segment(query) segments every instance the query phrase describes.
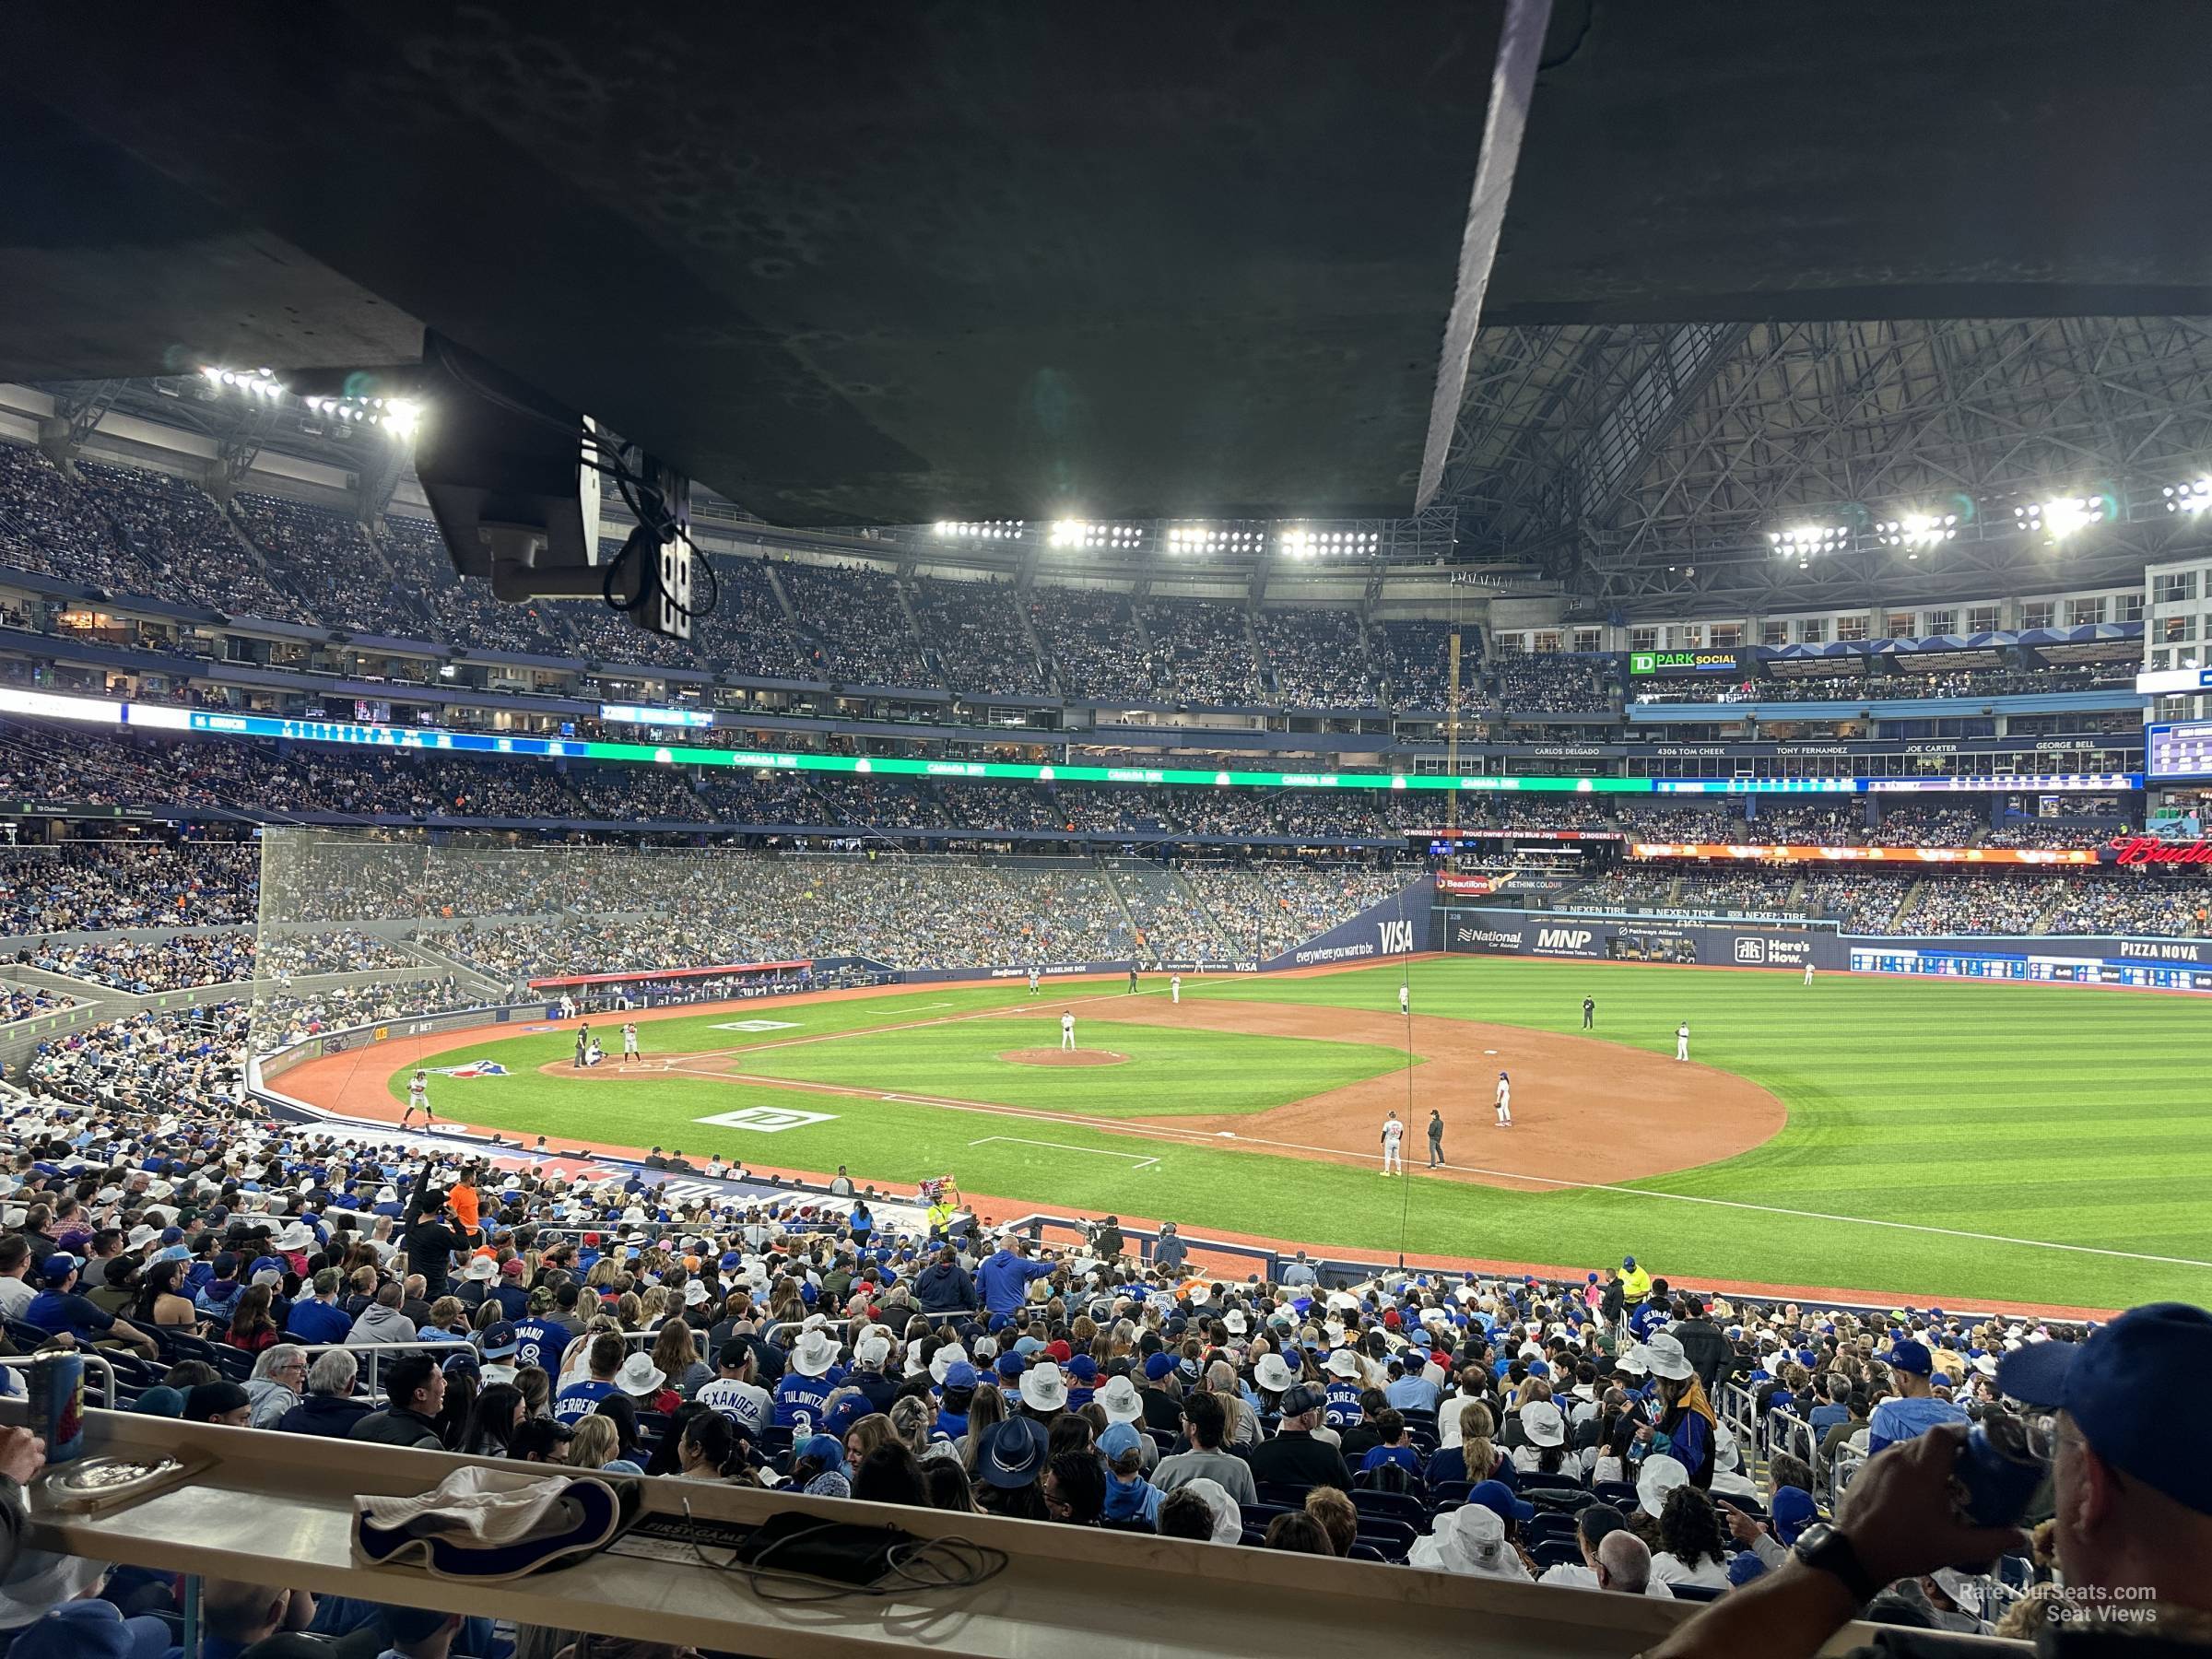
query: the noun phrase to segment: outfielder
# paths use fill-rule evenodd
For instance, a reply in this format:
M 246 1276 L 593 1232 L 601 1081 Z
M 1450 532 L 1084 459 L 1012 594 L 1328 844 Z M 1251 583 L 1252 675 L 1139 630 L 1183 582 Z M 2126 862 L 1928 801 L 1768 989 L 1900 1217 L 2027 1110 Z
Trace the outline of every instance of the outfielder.
M 417 1114 L 420 1113 L 425 1128 L 430 1124 L 431 1119 L 428 1098 L 427 1070 L 418 1067 L 410 1079 L 407 1088 L 407 1101 L 403 1111 L 402 1128 L 406 1127 Z
M 640 1060 L 638 1030 L 634 1022 L 625 1022 L 621 1029 L 623 1064 L 627 1065 L 634 1060 Z
M 1074 1051 L 1076 1047 L 1075 1035 L 1075 1021 L 1071 1010 L 1063 1013 L 1061 1023 L 1061 1041 L 1060 1046 L 1063 1051 Z
M 1508 1074 L 1501 1070 L 1499 1075 L 1495 1094 L 1497 1126 L 1510 1128 L 1512 1123 L 1511 1110 L 1511 1085 Z
M 1806 964 L 1804 971 L 1804 984 L 1809 987 L 1814 982 L 1815 967 L 1812 961 L 1808 960 Z
M 1594 1029 L 1595 1005 L 1593 997 L 1586 995 L 1582 1004 L 1583 1022 L 1583 1029 L 1588 1030 Z
M 1181 980 L 1180 974 L 1175 974 L 1171 976 L 1171 1005 L 1180 1005 Z
M 1690 1031 L 1687 1021 L 1678 1025 L 1677 1032 L 1677 1057 L 1678 1061 L 1687 1062 L 1690 1056 L 1688 1052 Z
M 1409 1016 L 1409 984 L 1402 982 L 1399 993 L 1400 1008 L 1402 1016 Z
M 1394 1172 L 1403 1174 L 1403 1167 L 1400 1148 L 1405 1127 L 1393 1112 L 1388 1113 L 1381 1134 L 1382 1151 L 1382 1173 L 1387 1176 Z
M 1028 993 L 1031 997 L 1040 994 L 1040 976 L 1038 969 L 1032 965 L 1028 971 Z

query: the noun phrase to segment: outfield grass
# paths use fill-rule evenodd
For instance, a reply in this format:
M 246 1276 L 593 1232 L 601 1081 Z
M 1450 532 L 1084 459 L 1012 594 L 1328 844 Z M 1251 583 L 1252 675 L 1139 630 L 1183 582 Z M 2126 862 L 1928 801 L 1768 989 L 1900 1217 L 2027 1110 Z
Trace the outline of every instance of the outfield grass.
M 513 1130 L 732 1155 L 773 1167 L 853 1170 L 894 1185 L 952 1168 L 968 1188 L 1047 1206 L 1140 1215 L 1367 1252 L 1413 1251 L 1593 1266 L 1631 1252 L 1674 1276 L 1879 1288 L 1911 1300 L 1983 1298 L 2111 1307 L 2159 1297 L 2212 1302 L 2212 1100 L 2194 1079 L 2206 1042 L 2206 1011 L 2191 998 L 2066 989 L 1824 977 L 1808 989 L 1794 975 L 1464 958 L 1411 966 L 1415 1011 L 1574 1033 L 1585 993 L 1598 1000 L 1597 1038 L 1671 1053 L 1675 1024 L 1688 1020 L 1698 1060 L 1753 1078 L 1789 1106 L 1789 1125 L 1768 1145 L 1722 1162 L 1606 1191 L 1512 1192 L 1418 1178 L 1386 1187 L 1372 1171 L 1182 1145 L 1142 1144 L 1104 1132 L 793 1089 L 663 1078 L 623 1085 L 535 1077 L 439 1083 L 440 1111 Z M 910 1029 L 822 1044 L 761 1049 L 746 1069 L 830 1082 L 1090 1112 L 1253 1110 L 1399 1065 L 1389 1052 L 1359 1045 L 1127 1026 L 1079 1030 L 1079 1041 L 1147 1055 L 1144 1069 L 1006 1067 L 992 1053 L 1033 1042 L 1026 1024 L 919 1024 L 1027 1000 L 1018 986 L 746 1009 L 801 1028 L 748 1037 L 688 1019 L 642 1027 L 649 1052 L 726 1049 L 838 1031 Z M 1185 995 L 1392 1010 L 1401 971 L 1385 967 L 1310 979 L 1185 980 Z M 770 1135 L 706 1128 L 692 1120 L 748 1104 L 833 1112 L 834 1120 Z M 498 1058 L 520 1071 L 571 1052 L 565 1032 L 488 1042 L 440 1059 Z M 1300 1085 L 1284 1096 L 1275 1060 L 1251 1043 L 1294 1051 Z M 1954 1236 L 1930 1229 L 2089 1247 L 2115 1255 Z M 1323 1083 L 1312 1064 L 1355 1068 Z

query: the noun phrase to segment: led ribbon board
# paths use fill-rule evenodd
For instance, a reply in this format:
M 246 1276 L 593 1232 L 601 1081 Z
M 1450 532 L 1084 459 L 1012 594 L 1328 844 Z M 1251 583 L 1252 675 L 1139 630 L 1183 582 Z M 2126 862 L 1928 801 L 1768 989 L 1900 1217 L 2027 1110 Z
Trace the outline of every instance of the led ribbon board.
M 1399 790 L 1519 794 L 1852 794 L 1873 792 L 2114 792 L 2141 788 L 2140 774 L 2048 774 L 1971 777 L 1666 778 L 1406 774 L 1375 771 L 1300 772 L 955 761 L 893 757 L 855 757 L 474 733 L 383 724 L 299 719 L 137 703 L 0 688 L 0 713 L 162 730 L 376 748 L 545 759 L 572 759 L 625 764 L 694 765 L 746 770 L 1030 782 L 1329 790 Z

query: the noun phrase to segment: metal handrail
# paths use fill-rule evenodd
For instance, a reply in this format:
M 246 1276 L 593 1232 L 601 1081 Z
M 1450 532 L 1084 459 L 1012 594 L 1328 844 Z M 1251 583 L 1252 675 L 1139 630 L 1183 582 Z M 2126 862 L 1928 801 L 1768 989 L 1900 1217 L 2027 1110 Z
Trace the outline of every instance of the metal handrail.
M 101 1386 L 100 1406 L 112 1410 L 117 1407 L 119 1399 L 113 1366 L 105 1358 L 95 1352 L 76 1349 L 79 1357 L 90 1367 L 97 1368 Z M 28 1370 L 37 1359 L 52 1356 L 32 1355 L 29 1356 L 0 1356 L 0 1364 L 12 1369 L 20 1368 Z

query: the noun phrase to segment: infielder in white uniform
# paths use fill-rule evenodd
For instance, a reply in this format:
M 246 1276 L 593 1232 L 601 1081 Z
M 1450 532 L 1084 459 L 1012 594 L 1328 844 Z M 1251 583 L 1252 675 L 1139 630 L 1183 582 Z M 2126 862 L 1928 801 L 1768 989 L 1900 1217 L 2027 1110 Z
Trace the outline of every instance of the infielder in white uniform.
M 1401 1015 L 1409 1015 L 1409 985 L 1402 982 L 1399 994 Z
M 1181 979 L 1179 973 L 1171 976 L 1171 1005 L 1179 1005 L 1180 1001 Z
M 1809 986 L 1814 982 L 1815 968 L 1814 964 L 1808 960 L 1805 966 L 1804 976 L 1804 984 Z
M 1511 1128 L 1512 1124 L 1510 1079 L 1506 1072 L 1500 1070 L 1496 1088 L 1497 1126 Z
M 638 1030 L 635 1023 L 626 1022 L 621 1029 L 623 1062 L 626 1065 L 634 1060 L 640 1060 Z
M 1689 1057 L 1688 1050 L 1690 1030 L 1686 1021 L 1678 1026 L 1677 1035 L 1677 1057 L 1678 1061 L 1687 1062 Z
M 1382 1173 L 1387 1176 L 1394 1172 L 1404 1173 L 1400 1149 L 1405 1125 L 1397 1120 L 1394 1111 L 1388 1113 L 1381 1134 L 1382 1151 Z
M 1076 1049 L 1074 1018 L 1071 1012 L 1064 1012 L 1061 1022 L 1061 1050 L 1065 1051 L 1072 1051 Z
M 1033 966 L 1028 971 L 1028 991 L 1030 995 L 1034 996 L 1039 994 L 1040 982 L 1040 976 L 1037 968 Z

